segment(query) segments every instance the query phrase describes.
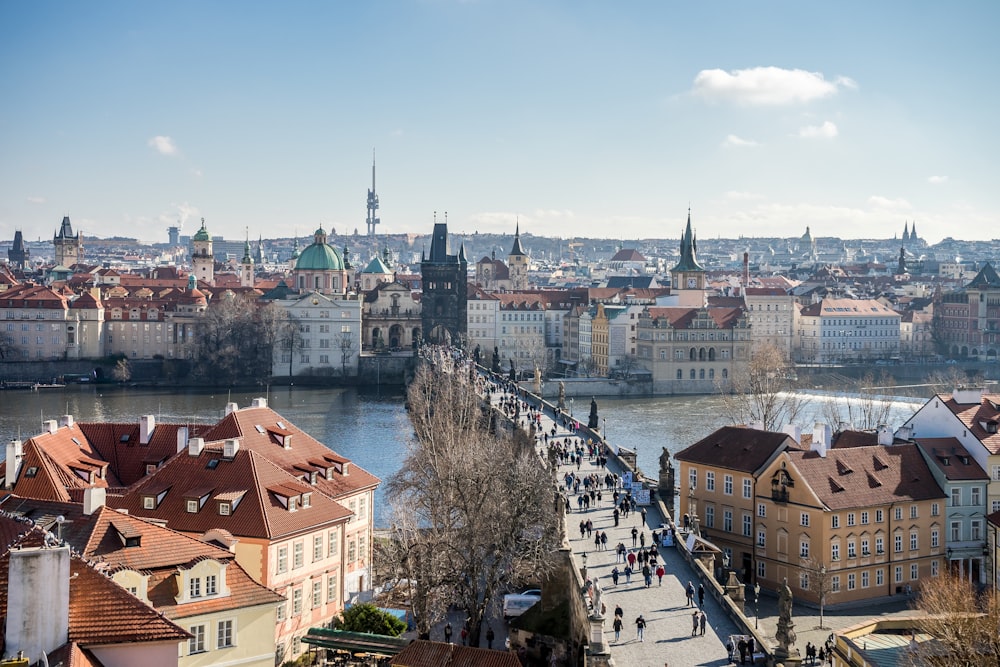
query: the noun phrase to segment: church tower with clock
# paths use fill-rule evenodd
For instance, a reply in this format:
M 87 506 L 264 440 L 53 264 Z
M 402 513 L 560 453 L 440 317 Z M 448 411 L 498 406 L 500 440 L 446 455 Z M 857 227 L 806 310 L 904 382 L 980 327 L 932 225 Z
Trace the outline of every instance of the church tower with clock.
M 697 241 L 692 229 L 690 212 L 689 208 L 686 227 L 681 237 L 680 246 L 680 258 L 678 262 L 671 270 L 671 291 L 678 296 L 679 305 L 683 307 L 704 307 L 706 302 L 706 276 L 705 269 L 699 263 L 697 259 Z

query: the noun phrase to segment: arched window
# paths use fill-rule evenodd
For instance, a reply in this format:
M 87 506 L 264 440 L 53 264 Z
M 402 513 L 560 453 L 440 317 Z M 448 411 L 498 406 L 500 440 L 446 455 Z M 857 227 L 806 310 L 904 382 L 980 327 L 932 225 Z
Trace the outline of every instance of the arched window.
M 714 368 L 710 368 L 709 371 L 709 379 L 714 379 L 715 375 L 715 373 Z
M 677 369 L 676 374 L 676 379 L 678 380 L 682 380 L 683 378 L 683 372 L 681 369 Z
M 722 369 L 722 378 L 724 379 L 728 378 L 728 369 L 724 369 L 726 368 Z
M 706 352 L 705 348 L 700 348 L 699 351 L 698 358 L 700 361 L 704 361 L 706 357 Z
M 690 371 L 690 379 L 692 380 L 696 379 L 696 370 L 692 368 Z
M 689 355 L 689 359 L 692 361 L 695 361 L 697 357 L 697 353 L 695 348 L 691 347 Z
M 704 380 L 705 378 L 705 369 L 703 368 L 699 370 L 699 379 Z
M 715 352 L 715 348 L 713 347 L 714 348 L 709 348 L 708 353 L 708 360 L 710 361 L 714 361 L 716 356 Z

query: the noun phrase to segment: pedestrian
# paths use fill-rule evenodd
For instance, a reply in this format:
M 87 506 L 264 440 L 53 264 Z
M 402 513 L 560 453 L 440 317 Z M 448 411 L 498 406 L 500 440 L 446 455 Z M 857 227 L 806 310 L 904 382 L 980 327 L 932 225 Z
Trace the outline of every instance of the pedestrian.
M 637 637 L 640 642 L 644 641 L 643 640 L 644 630 L 646 623 L 644 617 L 640 614 L 637 618 L 635 622 L 637 626 Z
M 623 611 L 620 605 L 616 605 L 615 611 L 614 612 L 614 616 L 617 618 L 622 618 L 623 616 Z
M 698 631 L 699 621 L 699 613 L 696 609 L 692 614 L 692 629 L 691 636 L 696 636 Z
M 658 578 L 658 586 L 662 586 L 662 579 L 665 573 L 665 570 L 662 564 L 657 566 L 655 572 Z
M 641 522 L 644 526 L 645 525 L 647 513 L 647 511 L 644 507 L 641 511 Z
M 600 531 L 596 531 L 594 541 L 595 546 L 595 550 L 600 550 L 601 546 L 601 535 Z
M 613 512 L 614 523 L 614 526 L 617 527 L 619 526 L 619 522 L 620 514 L 619 510 L 616 506 Z
M 450 643 L 452 635 L 452 627 L 449 621 L 444 628 L 444 639 L 445 643 Z
M 615 615 L 613 623 L 613 627 L 615 634 L 615 641 L 620 641 L 620 633 L 622 629 L 623 625 L 621 616 Z
M 465 627 L 463 627 L 460 633 L 462 644 L 464 647 L 467 643 L 468 635 L 468 629 Z
M 581 539 L 585 537 L 586 535 L 586 522 L 583 520 L 581 520 L 579 526 L 580 531 Z
M 486 633 L 486 637 L 488 649 L 492 649 L 492 644 L 495 637 L 494 631 L 493 631 L 492 627 L 488 625 Z
M 806 657 L 809 662 L 808 665 L 813 665 L 815 661 L 814 658 L 815 649 L 813 645 L 809 642 L 807 642 L 805 650 Z
M 642 570 L 645 586 L 648 589 L 651 585 L 651 579 L 652 573 L 648 564 L 647 565 L 643 565 Z
M 705 634 L 706 625 L 707 617 L 705 612 L 701 611 L 699 614 L 699 635 L 704 636 Z
M 820 663 L 824 662 L 826 658 L 826 653 L 825 648 L 821 646 L 819 649 L 818 656 Z
M 747 647 L 747 643 L 745 639 L 741 638 L 737 644 L 737 648 L 740 655 L 740 664 L 742 665 L 746 663 Z
M 593 521 L 588 519 L 586 523 L 586 527 L 587 537 L 589 537 L 592 535 L 593 527 Z
M 687 585 L 686 590 L 687 606 L 690 607 L 693 605 L 694 590 L 692 582 L 689 581 Z
M 633 549 L 635 546 L 636 540 L 638 540 L 639 536 L 639 532 L 634 525 L 633 527 L 632 525 L 632 545 Z
M 611 572 L 613 583 L 617 587 L 618 583 L 620 572 L 616 565 Z
M 633 570 L 631 566 L 632 565 L 626 565 L 625 570 L 624 568 L 624 573 L 626 577 L 626 582 L 628 585 L 631 581 L 631 577 Z
M 646 540 L 644 532 L 641 532 L 639 536 L 640 540 L 640 545 L 644 550 L 645 546 Z
M 626 562 L 626 553 L 627 549 L 623 543 L 619 542 L 616 548 L 616 562 Z
M 634 567 L 636 563 L 636 556 L 635 552 L 629 551 L 627 557 L 628 564 Z
M 751 663 L 753 663 L 753 657 L 755 650 L 755 642 L 753 636 L 749 636 L 747 641 L 748 655 L 750 659 Z
M 703 584 L 699 583 L 697 594 L 698 594 L 698 606 L 703 608 L 705 595 L 705 590 Z
M 601 550 L 606 550 L 607 546 L 607 543 L 608 539 L 606 531 L 602 531 L 601 536 Z

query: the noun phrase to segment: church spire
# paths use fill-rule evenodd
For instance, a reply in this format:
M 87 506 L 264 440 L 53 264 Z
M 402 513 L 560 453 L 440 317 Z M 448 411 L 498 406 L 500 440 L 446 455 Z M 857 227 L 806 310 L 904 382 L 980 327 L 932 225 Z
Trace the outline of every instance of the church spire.
M 699 263 L 697 259 L 697 241 L 692 229 L 690 208 L 689 208 L 686 227 L 681 237 L 680 246 L 680 259 L 673 270 L 676 271 L 704 271 L 704 269 Z
M 516 224 L 515 236 L 512 249 L 509 256 L 525 256 L 526 254 L 523 249 L 521 245 L 519 234 L 519 218 Z

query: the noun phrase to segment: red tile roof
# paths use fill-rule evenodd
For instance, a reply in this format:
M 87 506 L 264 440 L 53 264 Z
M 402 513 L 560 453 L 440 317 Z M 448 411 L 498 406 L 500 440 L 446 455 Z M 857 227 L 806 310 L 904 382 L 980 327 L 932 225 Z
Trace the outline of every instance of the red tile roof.
M 971 434 L 978 439 L 991 454 L 1000 454 L 1000 434 L 996 425 L 1000 422 L 1000 394 L 984 394 L 979 403 L 959 404 L 955 402 L 953 395 L 939 395 L 938 397 L 944 404 L 968 429 Z
M 903 501 L 915 501 L 945 498 L 945 494 L 935 480 L 924 459 L 914 444 L 829 449 L 823 458 L 815 451 L 788 450 L 785 454 L 820 500 L 832 511 L 856 507 L 871 507 Z
M 520 667 L 520 663 L 515 654 L 507 651 L 494 650 L 423 640 L 416 640 L 391 659 L 389 664 L 396 667 Z
M 754 473 L 765 465 L 777 454 L 788 447 L 794 447 L 798 444 L 788 434 L 734 426 L 727 426 L 722 428 L 674 455 L 677 460 L 696 465 L 705 465 L 750 473 Z
M 967 450 L 962 446 L 957 438 L 951 437 L 941 438 L 915 438 L 915 441 L 927 455 L 932 464 L 938 467 L 948 480 L 959 481 L 974 480 L 989 481 L 989 475 L 971 456 Z

